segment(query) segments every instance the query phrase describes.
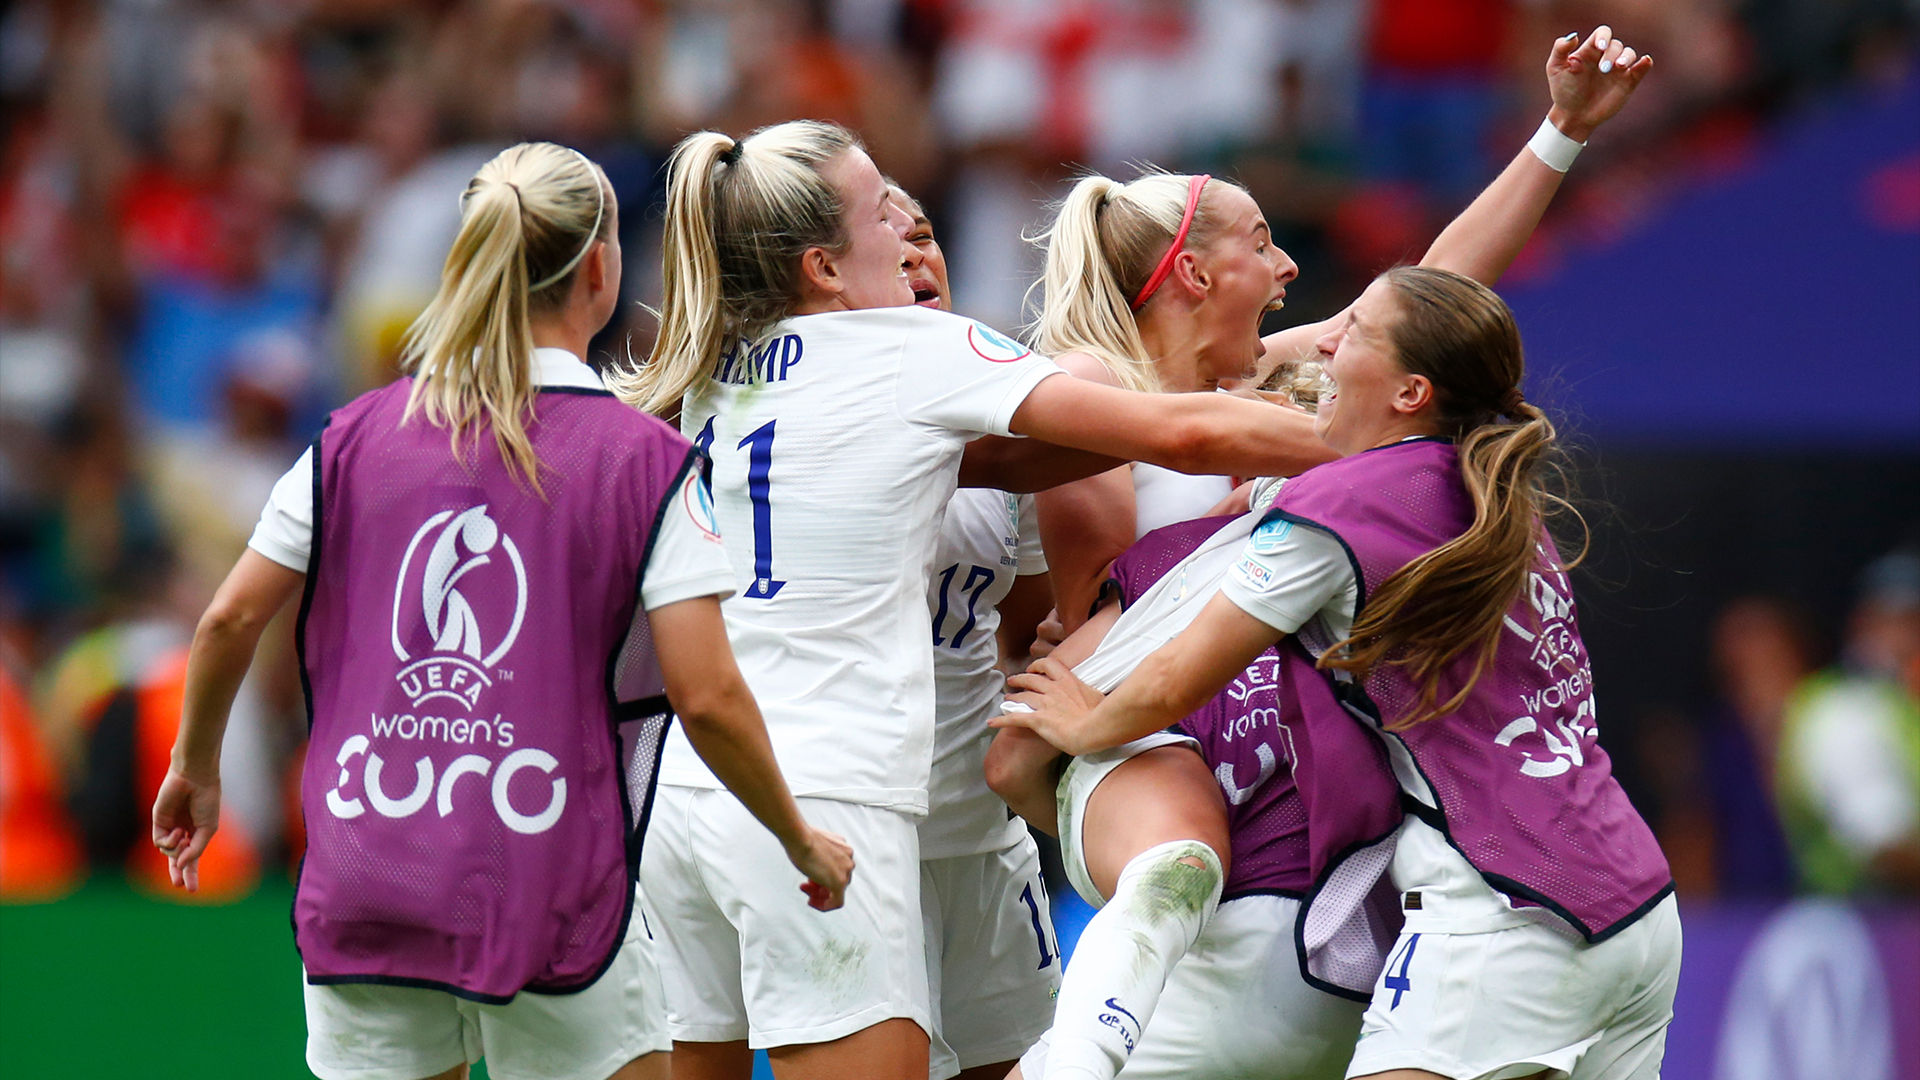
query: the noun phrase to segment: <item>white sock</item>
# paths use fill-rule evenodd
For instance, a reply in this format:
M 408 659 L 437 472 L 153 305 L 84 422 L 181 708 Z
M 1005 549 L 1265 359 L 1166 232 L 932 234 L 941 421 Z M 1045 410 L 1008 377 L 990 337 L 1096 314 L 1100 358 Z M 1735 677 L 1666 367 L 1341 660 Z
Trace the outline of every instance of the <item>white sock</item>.
M 1112 899 L 1090 919 L 1077 944 L 1060 987 L 1043 1080 L 1111 1080 L 1125 1064 L 1150 1019 L 1172 968 L 1189 950 L 1218 905 L 1224 876 L 1218 854 L 1199 841 L 1183 840 L 1158 845 L 1134 857 L 1121 872 Z

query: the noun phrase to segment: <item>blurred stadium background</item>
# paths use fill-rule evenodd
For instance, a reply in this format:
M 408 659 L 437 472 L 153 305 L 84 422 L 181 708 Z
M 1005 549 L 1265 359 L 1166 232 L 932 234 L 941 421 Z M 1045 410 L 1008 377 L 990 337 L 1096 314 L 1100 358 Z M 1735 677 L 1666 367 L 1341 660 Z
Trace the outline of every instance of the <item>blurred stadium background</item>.
M 143 823 L 170 744 L 190 626 L 242 546 L 270 486 L 332 406 L 388 377 L 400 333 L 433 291 L 466 178 L 501 145 L 535 137 L 575 144 L 605 165 L 621 197 L 630 300 L 656 295 L 661 159 L 680 134 L 812 115 L 858 128 L 881 166 L 926 201 L 950 253 L 960 308 L 1014 328 L 1037 258 L 1021 240 L 1079 168 L 1118 173 L 1137 160 L 1242 179 L 1303 269 L 1285 319 L 1331 314 L 1380 269 L 1417 252 L 1523 142 L 1548 104 L 1540 69 L 1552 37 L 1605 22 L 1658 65 L 1624 115 L 1600 132 L 1502 290 L 1519 313 L 1533 359 L 1529 394 L 1567 416 L 1595 555 L 1577 580 L 1615 767 L 1663 841 L 1681 888 L 1688 948 L 1666 1074 L 1672 1080 L 1920 1077 L 1920 297 L 1920 3 L 1907 0 L 85 0 L 14 0 L 0 8 L 0 948 L 0 1076 L 304 1077 L 298 971 L 286 919 L 301 830 L 292 797 L 304 726 L 287 625 L 272 635 L 243 694 L 225 751 L 228 816 L 200 904 L 165 895 Z M 646 347 L 651 326 L 634 302 L 596 344 L 596 361 Z M 1063 938 L 1072 939 L 1075 904 L 1061 895 Z

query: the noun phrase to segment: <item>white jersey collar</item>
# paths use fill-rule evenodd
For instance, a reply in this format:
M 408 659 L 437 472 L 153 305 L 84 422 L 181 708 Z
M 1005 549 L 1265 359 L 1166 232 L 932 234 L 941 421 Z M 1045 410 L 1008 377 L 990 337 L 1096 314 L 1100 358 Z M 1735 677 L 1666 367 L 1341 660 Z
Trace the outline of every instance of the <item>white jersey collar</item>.
M 534 381 L 538 386 L 605 390 L 604 384 L 599 374 L 570 351 L 555 347 L 539 347 L 534 350 Z

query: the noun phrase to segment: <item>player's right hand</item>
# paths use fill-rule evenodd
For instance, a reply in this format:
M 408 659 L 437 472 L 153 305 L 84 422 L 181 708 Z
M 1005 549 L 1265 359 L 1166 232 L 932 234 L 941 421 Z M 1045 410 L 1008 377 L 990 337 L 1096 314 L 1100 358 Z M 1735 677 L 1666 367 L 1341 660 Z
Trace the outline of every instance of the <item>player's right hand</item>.
M 160 787 L 152 812 L 152 839 L 157 849 L 167 856 L 170 878 L 173 885 L 194 893 L 198 887 L 197 863 L 218 828 L 220 797 L 220 786 L 217 777 L 209 781 L 191 779 L 171 767 Z
M 854 867 L 853 851 L 845 839 L 835 834 L 809 827 L 804 842 L 788 850 L 790 861 L 809 879 L 799 887 L 807 895 L 810 906 L 821 911 L 835 910 L 843 905 L 845 892 L 850 882 Z

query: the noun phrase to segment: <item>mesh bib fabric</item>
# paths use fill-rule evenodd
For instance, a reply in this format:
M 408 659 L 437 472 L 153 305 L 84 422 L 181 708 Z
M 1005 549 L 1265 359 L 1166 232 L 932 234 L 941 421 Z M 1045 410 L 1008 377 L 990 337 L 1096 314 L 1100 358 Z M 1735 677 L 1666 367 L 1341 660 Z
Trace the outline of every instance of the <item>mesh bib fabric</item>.
M 1672 888 L 1668 866 L 1652 834 L 1611 774 L 1609 757 L 1598 743 L 1590 665 L 1577 625 L 1572 591 L 1550 539 L 1541 544 L 1526 588 L 1507 614 L 1494 659 L 1459 709 L 1397 733 L 1438 805 L 1429 817 L 1493 886 L 1519 901 L 1548 907 L 1593 941 L 1604 940 L 1659 902 Z M 1324 530 L 1339 538 L 1358 563 L 1366 596 L 1408 563 L 1465 532 L 1473 513 L 1452 444 L 1424 438 L 1370 450 L 1312 470 L 1284 486 L 1269 516 Z M 1420 689 L 1400 666 L 1382 664 L 1360 686 L 1336 685 L 1346 704 L 1381 728 L 1412 712 Z M 1462 655 L 1442 678 L 1439 701 L 1450 699 L 1470 674 L 1474 658 Z
M 1283 717 L 1279 691 L 1279 655 L 1271 647 L 1213 698 L 1178 724 L 1179 731 L 1201 742 L 1203 756 L 1227 796 L 1232 857 L 1222 899 L 1255 893 L 1278 893 L 1300 898 L 1310 885 L 1307 819 L 1294 779 L 1296 717 Z M 1151 531 L 1116 560 L 1111 573 L 1123 603 L 1130 604 L 1203 542 L 1234 518 L 1214 517 L 1182 522 Z
M 1296 928 L 1296 945 L 1303 978 L 1312 986 L 1356 1000 L 1366 1000 L 1402 925 L 1397 899 L 1385 874 L 1392 855 L 1391 839 L 1403 816 L 1382 744 L 1343 709 L 1297 639 L 1290 638 L 1269 649 L 1214 698 L 1179 724 L 1180 731 L 1196 739 L 1226 798 L 1232 855 L 1224 897 L 1269 893 L 1304 897 Z M 1186 575 L 1179 588 L 1205 598 L 1216 591 L 1226 562 L 1207 574 L 1187 556 L 1230 529 L 1242 544 L 1251 531 L 1252 519 L 1219 517 L 1182 523 L 1151 532 L 1115 561 L 1112 585 L 1129 604 L 1168 575 Z
M 639 588 L 665 501 L 699 458 L 682 436 L 600 392 L 550 389 L 539 394 L 528 430 L 540 461 L 543 495 L 504 468 L 488 434 L 456 459 L 445 432 L 420 418 L 401 424 L 410 384 L 404 379 L 337 410 L 316 444 L 314 547 L 297 636 L 312 725 L 301 796 L 309 843 L 294 904 L 296 941 L 313 984 L 365 982 L 432 987 L 493 1004 L 522 991 L 571 992 L 592 984 L 611 962 L 630 916 L 641 834 L 669 713 Z

